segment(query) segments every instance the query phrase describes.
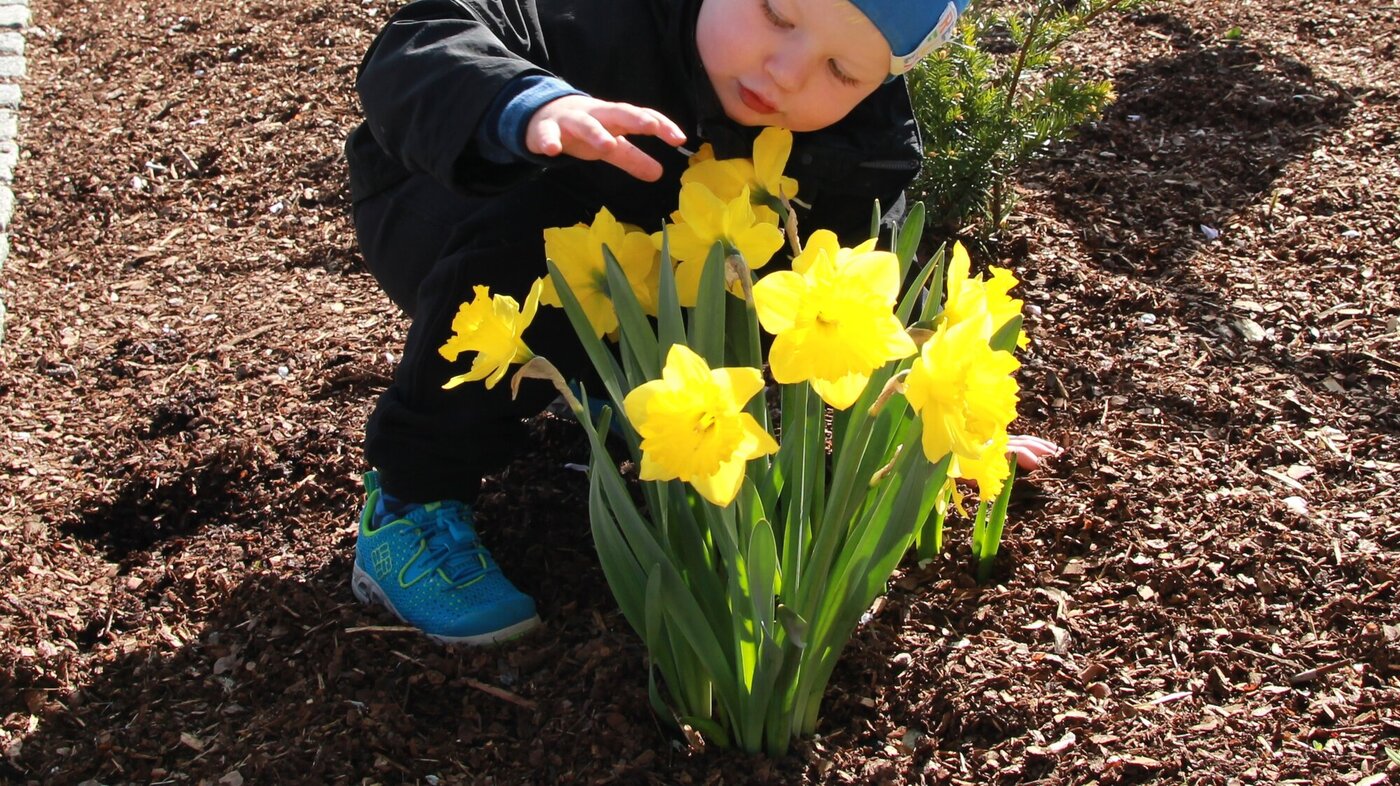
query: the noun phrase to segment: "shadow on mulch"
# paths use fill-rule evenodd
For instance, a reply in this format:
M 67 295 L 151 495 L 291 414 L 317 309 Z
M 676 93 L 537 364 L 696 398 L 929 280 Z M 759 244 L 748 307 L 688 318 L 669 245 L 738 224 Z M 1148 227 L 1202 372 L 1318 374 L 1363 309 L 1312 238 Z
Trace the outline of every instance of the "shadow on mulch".
M 1171 37 L 1178 55 L 1128 64 L 1116 73 L 1115 84 L 1119 97 L 1099 122 L 1088 127 L 1049 171 L 1049 192 L 1060 214 L 1083 228 L 1081 238 L 1094 259 L 1112 272 L 1160 277 L 1188 267 L 1203 238 L 1202 225 L 1220 231 L 1244 207 L 1269 197 L 1269 188 L 1287 164 L 1310 155 L 1324 134 L 1344 122 L 1353 105 L 1349 96 L 1338 86 L 1316 76 L 1309 65 L 1242 42 L 1222 43 L 1204 38 L 1181 19 L 1168 13 L 1138 16 L 1138 24 Z
M 204 417 L 201 406 L 211 399 L 198 395 L 173 397 L 154 408 L 150 420 L 132 435 L 127 452 L 104 460 L 111 466 L 100 474 L 115 481 L 114 488 L 95 495 L 79 507 L 79 518 L 63 526 L 70 534 L 101 549 L 108 560 L 124 565 L 145 559 L 145 551 L 157 547 L 179 547 L 181 539 L 211 527 L 250 529 L 278 527 L 297 509 L 328 504 L 336 492 L 317 480 L 343 451 L 338 436 L 311 426 L 277 455 L 254 441 L 228 440 L 209 446 L 197 430 Z
M 1356 103 L 1341 86 L 1315 74 L 1308 64 L 1270 52 L 1266 46 L 1210 39 L 1170 13 L 1136 16 L 1138 26 L 1170 38 L 1177 54 L 1124 65 L 1116 73 L 1117 102 L 1033 177 L 1065 224 L 1074 226 L 1089 259 L 1107 273 L 1142 281 L 1147 288 L 1105 289 L 1087 295 L 1109 314 L 1123 317 L 1115 327 L 1136 334 L 1140 317 L 1159 320 L 1169 316 L 1195 336 L 1194 343 L 1215 362 L 1264 364 L 1294 379 L 1294 389 L 1312 396 L 1344 392 L 1386 425 L 1400 424 L 1386 374 L 1362 348 L 1343 346 L 1315 352 L 1318 323 L 1307 316 L 1266 321 L 1267 331 L 1220 293 L 1231 288 L 1227 269 L 1200 261 L 1215 242 L 1236 244 L 1223 253 L 1249 255 L 1248 246 L 1265 242 L 1234 223 L 1247 209 L 1256 208 L 1270 214 L 1279 197 L 1273 184 L 1290 164 L 1311 157 L 1331 131 L 1344 124 Z M 1202 427 L 1223 426 L 1237 417 L 1227 403 L 1164 398 L 1145 402 L 1185 424 Z M 1365 282 L 1347 280 L 1355 271 L 1327 269 L 1327 237 L 1293 249 L 1295 258 L 1277 260 L 1278 267 L 1298 266 L 1312 283 L 1335 281 L 1340 288 Z M 1313 415 L 1304 403 L 1286 401 L 1291 416 L 1304 423 Z

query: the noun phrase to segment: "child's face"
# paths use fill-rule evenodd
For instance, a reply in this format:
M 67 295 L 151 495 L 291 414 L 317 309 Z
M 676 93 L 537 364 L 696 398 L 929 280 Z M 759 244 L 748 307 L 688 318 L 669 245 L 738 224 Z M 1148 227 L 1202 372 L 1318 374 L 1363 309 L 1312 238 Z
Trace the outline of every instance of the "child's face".
M 891 50 L 879 30 L 849 0 L 702 0 L 696 32 L 699 55 L 727 115 L 741 124 L 782 126 L 794 131 L 809 131 L 824 128 L 841 119 L 882 84 L 889 72 Z

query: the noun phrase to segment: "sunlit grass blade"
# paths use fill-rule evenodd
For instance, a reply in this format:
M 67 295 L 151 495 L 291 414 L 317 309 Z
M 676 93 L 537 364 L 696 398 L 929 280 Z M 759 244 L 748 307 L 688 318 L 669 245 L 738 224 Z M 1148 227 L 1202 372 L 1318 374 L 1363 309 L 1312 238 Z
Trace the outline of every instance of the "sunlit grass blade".
M 937 302 L 941 301 L 941 289 L 945 258 L 941 249 L 918 272 L 903 295 L 896 309 L 896 313 L 901 322 L 907 325 L 916 307 L 927 290 L 927 301 Z
M 621 528 L 606 501 L 599 472 L 590 471 L 589 514 L 591 528 L 603 572 L 624 616 L 632 627 L 645 637 L 647 628 L 646 612 L 648 607 L 645 574 L 621 532 Z
M 941 509 L 935 508 L 920 529 L 916 539 L 916 556 L 921 560 L 933 558 L 941 554 L 943 547 L 943 537 L 946 520 L 946 508 Z
M 1020 313 L 1009 320 L 995 332 L 989 342 L 990 346 L 995 350 L 1011 352 L 1015 351 L 1023 323 L 1023 317 Z
M 948 249 L 945 244 L 938 249 L 930 260 L 927 266 L 933 268 L 933 273 L 927 287 L 927 295 L 922 301 L 916 312 L 916 316 L 911 316 L 915 321 L 926 322 L 942 312 L 945 304 Z

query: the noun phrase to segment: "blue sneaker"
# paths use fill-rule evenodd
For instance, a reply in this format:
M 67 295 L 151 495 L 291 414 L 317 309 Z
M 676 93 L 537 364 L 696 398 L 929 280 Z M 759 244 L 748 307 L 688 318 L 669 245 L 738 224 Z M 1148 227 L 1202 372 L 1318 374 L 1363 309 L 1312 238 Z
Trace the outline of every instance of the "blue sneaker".
M 352 582 L 353 595 L 364 604 L 382 603 L 397 617 L 444 644 L 488 645 L 518 636 L 540 625 L 533 599 L 517 590 L 501 571 L 474 532 L 471 507 L 455 500 L 424 504 L 403 503 L 388 506 L 375 471 L 363 475 L 368 498 L 360 520 Z

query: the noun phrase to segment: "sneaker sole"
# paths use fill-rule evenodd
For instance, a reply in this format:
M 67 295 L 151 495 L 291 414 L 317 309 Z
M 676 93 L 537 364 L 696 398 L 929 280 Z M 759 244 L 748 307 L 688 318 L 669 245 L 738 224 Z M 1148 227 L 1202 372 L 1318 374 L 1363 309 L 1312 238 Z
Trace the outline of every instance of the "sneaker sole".
M 456 645 L 479 646 L 501 643 L 521 636 L 539 626 L 541 621 L 537 615 L 530 618 L 501 629 L 487 633 L 460 637 L 440 635 L 423 631 L 424 635 L 440 643 L 451 646 Z M 389 600 L 376 581 L 356 563 L 353 570 L 351 585 L 353 595 L 360 602 L 366 605 L 381 605 L 390 611 L 395 617 L 407 623 L 404 617 Z

